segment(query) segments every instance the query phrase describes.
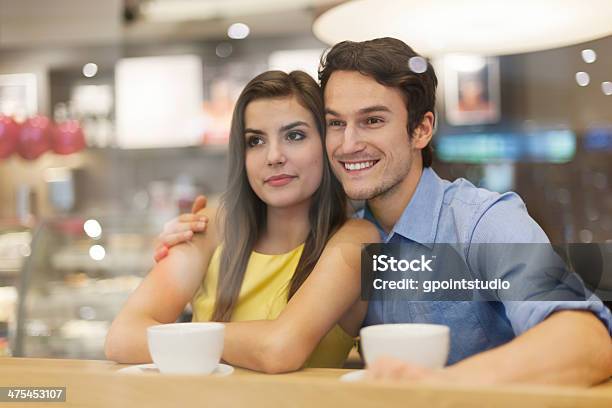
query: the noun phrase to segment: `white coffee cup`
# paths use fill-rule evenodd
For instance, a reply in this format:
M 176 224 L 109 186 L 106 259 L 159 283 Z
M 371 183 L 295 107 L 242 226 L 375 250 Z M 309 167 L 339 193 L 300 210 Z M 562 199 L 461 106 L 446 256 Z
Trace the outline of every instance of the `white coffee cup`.
M 384 324 L 365 327 L 361 329 L 360 333 L 362 349 L 366 364 L 370 365 L 380 357 L 385 356 L 396 358 L 405 362 L 429 368 L 435 369 L 444 367 L 447 361 L 450 345 L 450 330 L 448 326 L 432 324 Z
M 156 325 L 147 328 L 148 345 L 151 356 L 158 369 L 163 373 L 186 374 L 210 374 L 216 369 L 222 356 L 224 337 L 224 324 L 215 322 L 204 322 L 202 323 L 179 323 Z

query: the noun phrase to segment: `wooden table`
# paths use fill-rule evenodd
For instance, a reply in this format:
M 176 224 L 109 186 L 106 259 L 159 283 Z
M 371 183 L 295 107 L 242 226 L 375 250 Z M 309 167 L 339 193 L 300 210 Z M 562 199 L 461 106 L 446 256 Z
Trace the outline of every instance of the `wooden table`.
M 66 387 L 66 402 L 50 403 L 0 403 L 0 406 L 16 407 L 113 407 L 226 407 L 317 407 L 389 407 L 394 406 L 411 407 L 468 407 L 485 406 L 508 407 L 612 407 L 612 381 L 589 389 L 545 386 L 497 386 L 493 387 L 439 386 L 381 383 L 342 383 L 337 378 L 350 370 L 330 369 L 307 369 L 294 373 L 279 375 L 267 375 L 239 369 L 227 377 L 184 376 L 149 373 L 133 375 L 115 372 L 126 366 L 107 361 L 16 358 L 0 358 L 0 386 L 49 386 Z

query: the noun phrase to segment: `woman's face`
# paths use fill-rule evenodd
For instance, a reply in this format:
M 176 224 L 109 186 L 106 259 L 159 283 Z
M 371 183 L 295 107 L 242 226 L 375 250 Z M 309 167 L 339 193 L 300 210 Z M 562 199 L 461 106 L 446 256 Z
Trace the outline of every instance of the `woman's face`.
M 317 129 L 311 112 L 302 106 L 294 96 L 288 97 L 258 99 L 249 103 L 245 111 L 246 172 L 251 187 L 257 196 L 269 206 L 283 208 L 308 202 L 321 183 L 323 168 L 323 149 L 320 135 Z

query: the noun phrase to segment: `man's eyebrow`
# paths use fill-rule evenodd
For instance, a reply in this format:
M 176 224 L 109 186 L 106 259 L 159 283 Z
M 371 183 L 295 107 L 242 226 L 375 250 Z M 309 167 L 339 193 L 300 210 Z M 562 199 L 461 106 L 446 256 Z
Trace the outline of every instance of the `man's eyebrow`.
M 303 121 L 297 121 L 290 123 L 279 128 L 279 132 L 283 132 L 289 130 L 298 126 L 304 126 L 309 127 L 308 123 L 307 123 Z
M 376 112 L 391 112 L 391 111 L 387 106 L 381 105 L 375 105 L 369 107 L 363 108 L 358 111 L 360 114 Z
M 387 106 L 381 105 L 373 105 L 375 106 L 371 106 L 359 109 L 358 112 L 359 114 L 363 114 L 375 112 L 387 112 L 391 113 L 391 111 Z M 330 109 L 326 109 L 324 113 L 336 116 L 341 116 L 340 114 Z

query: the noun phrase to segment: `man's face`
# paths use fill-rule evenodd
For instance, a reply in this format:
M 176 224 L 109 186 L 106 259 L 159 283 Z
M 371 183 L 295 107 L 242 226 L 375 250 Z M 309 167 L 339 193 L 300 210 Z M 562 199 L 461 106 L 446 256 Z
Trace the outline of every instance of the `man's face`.
M 372 199 L 393 191 L 408 175 L 414 158 L 420 157 L 420 150 L 414 149 L 409 139 L 407 127 L 408 115 L 406 104 L 400 90 L 382 85 L 372 78 L 355 71 L 336 71 L 330 77 L 325 89 L 326 121 L 327 127 L 326 150 L 334 172 L 342 184 L 347 195 L 354 200 Z

